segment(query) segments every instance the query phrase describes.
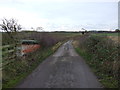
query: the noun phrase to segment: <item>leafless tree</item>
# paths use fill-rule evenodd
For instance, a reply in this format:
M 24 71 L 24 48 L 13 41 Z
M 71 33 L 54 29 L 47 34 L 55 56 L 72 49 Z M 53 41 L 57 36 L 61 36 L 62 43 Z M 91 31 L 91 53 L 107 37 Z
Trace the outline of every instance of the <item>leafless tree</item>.
M 12 33 L 15 33 L 22 29 L 20 24 L 18 24 L 16 19 L 12 19 L 14 18 L 7 20 L 9 19 L 4 18 L 3 20 L 2 18 L 2 23 L 0 25 L 0 29 L 8 33 L 9 36 L 13 39 L 14 39 Z
M 21 29 L 22 29 L 20 24 L 17 23 L 17 20 L 13 19 L 14 18 L 7 20 L 9 19 L 4 18 L 3 20 L 2 18 L 2 24 L 0 24 L 2 30 L 6 31 L 7 32 L 16 32 L 20 30 Z
M 43 28 L 44 27 L 37 27 L 36 30 L 44 31 Z
M 8 19 L 4 18 L 3 17 L 2 22 L 0 25 L 0 29 L 6 32 L 7 32 L 7 33 L 10 37 L 10 39 L 12 39 L 15 50 L 14 48 L 15 53 L 16 52 L 17 48 L 18 40 L 19 42 L 18 36 L 19 35 L 17 35 L 19 30 L 22 29 L 20 24 L 17 23 L 17 20 L 12 18 L 13 19 Z M 9 40 L 8 41 L 9 43 Z M 15 54 L 15 55 L 16 55 L 17 54 Z

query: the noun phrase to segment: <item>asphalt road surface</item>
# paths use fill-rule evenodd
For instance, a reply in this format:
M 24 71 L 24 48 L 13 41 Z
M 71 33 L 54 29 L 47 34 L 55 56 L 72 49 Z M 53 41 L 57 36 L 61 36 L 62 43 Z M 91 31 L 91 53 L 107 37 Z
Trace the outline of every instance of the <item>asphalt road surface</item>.
M 75 51 L 71 43 L 73 41 L 68 41 L 59 48 L 56 53 L 49 57 L 40 64 L 29 76 L 16 86 L 16 88 L 102 88 L 102 86 L 99 82 L 96 77 L 90 69 L 88 65 L 85 63 L 84 59 L 79 56 Z

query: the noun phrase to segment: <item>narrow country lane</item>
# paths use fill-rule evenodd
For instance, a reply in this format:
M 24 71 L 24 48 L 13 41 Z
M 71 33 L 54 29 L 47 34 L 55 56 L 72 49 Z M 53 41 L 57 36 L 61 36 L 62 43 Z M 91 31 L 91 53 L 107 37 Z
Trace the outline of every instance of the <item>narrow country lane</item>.
M 100 88 L 102 87 L 100 83 L 98 81 L 96 77 L 85 62 L 75 51 L 71 43 L 73 41 L 68 41 L 59 48 L 56 53 L 49 57 L 40 64 L 29 76 L 16 86 L 16 88 Z

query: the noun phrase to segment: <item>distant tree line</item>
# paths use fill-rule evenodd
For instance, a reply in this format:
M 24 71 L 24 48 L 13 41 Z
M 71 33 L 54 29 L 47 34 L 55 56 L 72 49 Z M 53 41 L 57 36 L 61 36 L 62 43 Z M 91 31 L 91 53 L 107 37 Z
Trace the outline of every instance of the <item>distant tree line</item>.
M 94 30 L 89 31 L 85 30 L 87 31 L 79 31 L 83 34 L 88 33 L 113 33 L 120 32 L 120 29 L 115 29 L 115 31 L 101 31 L 103 30 L 98 31 Z

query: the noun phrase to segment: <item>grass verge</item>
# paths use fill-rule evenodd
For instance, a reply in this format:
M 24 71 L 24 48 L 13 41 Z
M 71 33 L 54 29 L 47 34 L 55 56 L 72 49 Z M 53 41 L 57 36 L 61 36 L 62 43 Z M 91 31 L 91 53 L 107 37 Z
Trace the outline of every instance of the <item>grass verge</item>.
M 105 88 L 114 88 L 119 87 L 117 85 L 118 83 L 116 79 L 112 77 L 101 72 L 100 73 L 100 68 L 97 68 L 95 63 L 94 65 L 91 61 L 92 57 L 92 55 L 79 48 L 75 48 L 76 52 L 80 55 L 85 59 L 87 64 L 91 67 L 91 69 L 96 75 L 98 79 Z
M 118 88 L 119 86 L 118 87 L 119 80 L 118 71 L 120 63 L 119 65 L 118 55 L 118 51 L 117 49 L 119 46 L 115 43 L 114 43 L 109 39 L 105 38 L 107 37 L 93 36 L 82 36 L 74 40 L 73 45 L 77 53 L 83 57 L 86 61 L 86 63 L 90 66 L 92 70 L 96 75 L 98 79 L 103 85 L 106 88 Z

